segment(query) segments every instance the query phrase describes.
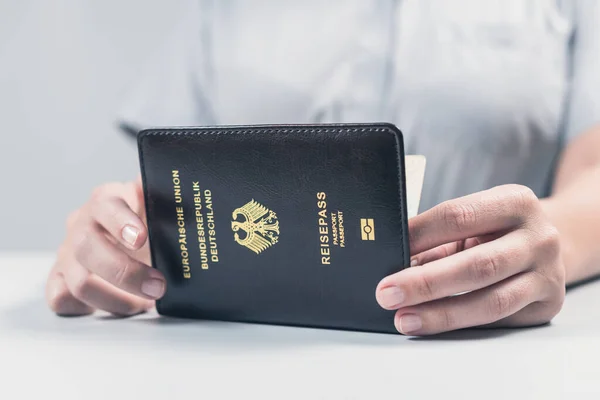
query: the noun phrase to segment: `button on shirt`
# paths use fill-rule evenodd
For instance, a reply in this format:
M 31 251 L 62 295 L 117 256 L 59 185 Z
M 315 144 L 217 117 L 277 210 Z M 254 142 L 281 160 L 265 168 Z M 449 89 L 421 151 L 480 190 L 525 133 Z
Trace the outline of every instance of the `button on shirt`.
M 160 51 L 147 59 L 142 76 L 130 93 L 120 116 L 122 122 L 135 129 L 153 126 L 186 126 L 228 124 L 392 121 L 404 132 L 406 154 L 424 154 L 428 160 L 420 211 L 446 200 L 510 182 L 529 186 L 541 197 L 548 195 L 557 155 L 572 138 L 600 122 L 600 1 L 590 0 L 386 0 L 294 1 L 288 0 L 218 1 L 198 1 Z

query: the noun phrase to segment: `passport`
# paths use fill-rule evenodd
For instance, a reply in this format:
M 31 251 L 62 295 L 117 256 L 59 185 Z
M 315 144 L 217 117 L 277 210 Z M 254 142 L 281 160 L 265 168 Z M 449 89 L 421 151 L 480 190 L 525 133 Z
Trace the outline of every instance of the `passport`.
M 382 278 L 410 266 L 407 219 L 406 163 L 416 173 L 410 183 L 420 192 L 424 170 L 424 158 L 405 158 L 402 132 L 391 123 L 366 124 L 270 125 L 146 129 L 137 135 L 148 226 L 152 265 L 166 275 L 167 293 L 155 304 L 159 313 L 167 316 L 379 332 L 396 333 L 393 322 L 394 312 L 382 309 L 375 300 L 375 288 Z M 411 214 L 417 213 L 419 194 L 411 196 Z

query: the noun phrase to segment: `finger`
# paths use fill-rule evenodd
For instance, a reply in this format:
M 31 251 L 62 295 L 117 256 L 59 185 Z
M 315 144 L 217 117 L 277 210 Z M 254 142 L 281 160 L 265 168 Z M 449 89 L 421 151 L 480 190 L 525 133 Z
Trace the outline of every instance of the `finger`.
M 539 274 L 538 271 L 538 277 L 545 283 L 542 297 L 537 301 L 527 306 L 518 312 L 508 317 L 485 326 L 488 327 L 505 327 L 530 326 L 544 324 L 550 322 L 561 310 L 565 299 L 566 289 L 564 282 L 564 275 L 556 279 L 552 279 L 548 280 L 548 276 Z
M 116 197 L 105 197 L 96 201 L 92 201 L 89 207 L 91 217 L 104 229 L 124 246 L 132 250 L 136 250 L 143 246 L 147 238 L 147 230 L 144 224 L 138 215 L 133 211 L 123 199 Z
M 448 257 L 463 250 L 464 245 L 465 241 L 459 241 L 442 245 L 426 251 L 411 257 L 411 265 L 412 267 L 426 264 L 442 258 Z
M 411 254 L 417 254 L 440 245 L 474 237 L 507 230 L 521 225 L 533 214 L 538 212 L 539 206 L 537 198 L 531 190 L 525 187 L 517 185 L 505 185 L 456 199 L 445 202 L 409 220 L 409 227 Z
M 528 239 L 522 232 L 514 232 L 499 239 L 432 262 L 421 268 L 408 268 L 384 278 L 377 287 L 376 294 L 377 301 L 383 308 L 394 309 L 427 302 L 465 292 L 480 289 L 494 284 L 526 270 L 532 266 L 534 253 L 522 250 Z
M 119 289 L 115 287 L 91 273 L 79 264 L 75 263 L 64 272 L 64 280 L 65 284 L 72 296 L 91 307 L 109 312 L 116 315 L 127 316 L 138 314 L 152 307 L 154 303 L 150 300 L 135 296 Z
M 135 212 L 143 223 L 146 230 L 146 236 L 147 234 L 147 223 L 145 206 L 142 177 L 139 174 L 136 180 L 125 185 L 131 189 L 126 191 L 127 194 L 124 199 L 129 208 Z M 149 240 L 146 241 L 139 249 L 132 251 L 126 247 L 126 252 L 135 259 L 147 265 L 151 266 L 151 261 L 149 244 Z
M 137 212 L 141 216 L 142 220 L 145 220 L 145 207 L 143 185 L 141 175 L 138 175 L 137 179 L 130 183 L 132 189 L 133 199 L 126 199 L 131 208 Z
M 489 324 L 483 325 L 482 328 L 504 328 L 530 326 L 536 326 L 548 323 L 558 314 L 562 307 L 562 299 L 550 302 L 548 301 L 539 301 L 528 305 L 518 312 L 508 317 Z
M 462 295 L 452 297 L 412 307 L 403 308 L 396 312 L 394 323 L 400 333 L 413 335 L 427 335 L 487 324 L 495 322 L 514 314 L 536 301 L 540 298 L 541 286 L 537 280 L 530 273 L 515 276 L 489 287 Z
M 142 263 L 143 264 L 151 267 L 152 265 L 150 254 L 149 242 L 147 239 L 143 246 L 136 250 L 132 250 L 129 248 L 122 245 L 118 242 L 114 242 L 120 250 L 128 255 L 134 259 Z M 109 239 L 110 241 L 110 236 Z
M 132 294 L 152 300 L 162 297 L 166 288 L 165 279 L 159 271 L 138 261 L 119 249 L 107 239 L 102 231 L 91 224 L 78 240 L 75 246 L 75 258 L 79 264 L 108 282 Z
M 53 271 L 50 275 L 46 287 L 46 299 L 48 304 L 52 311 L 61 316 L 73 316 L 88 315 L 94 312 L 94 309 L 85 303 L 75 298 L 70 292 L 65 283 L 63 275 L 60 273 Z
M 428 250 L 416 255 L 411 258 L 411 266 L 425 265 L 425 264 L 447 257 L 465 250 L 467 250 L 476 246 L 496 239 L 502 236 L 502 234 L 491 234 L 482 236 L 471 238 L 438 246 L 438 247 Z

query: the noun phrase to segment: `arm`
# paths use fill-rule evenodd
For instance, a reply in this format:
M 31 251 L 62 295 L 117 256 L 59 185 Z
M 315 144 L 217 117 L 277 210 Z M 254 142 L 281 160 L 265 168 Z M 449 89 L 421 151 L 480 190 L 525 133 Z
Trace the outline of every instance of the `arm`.
M 561 253 L 566 272 L 566 281 L 568 285 L 600 274 L 600 126 L 585 133 L 579 136 L 570 143 L 561 156 L 556 175 L 552 195 L 548 198 L 541 201 L 544 210 L 560 234 Z

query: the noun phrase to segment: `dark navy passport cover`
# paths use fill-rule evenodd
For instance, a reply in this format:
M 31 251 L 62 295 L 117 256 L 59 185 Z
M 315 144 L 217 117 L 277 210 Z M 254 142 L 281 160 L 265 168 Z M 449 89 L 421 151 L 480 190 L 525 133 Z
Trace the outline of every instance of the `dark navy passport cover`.
M 393 312 L 381 309 L 375 299 L 375 286 L 384 277 L 409 265 L 403 141 L 401 132 L 392 124 L 354 124 L 239 126 L 151 129 L 139 133 L 138 142 L 153 266 L 163 272 L 167 279 L 167 294 L 156 304 L 160 314 L 173 316 L 394 333 Z

